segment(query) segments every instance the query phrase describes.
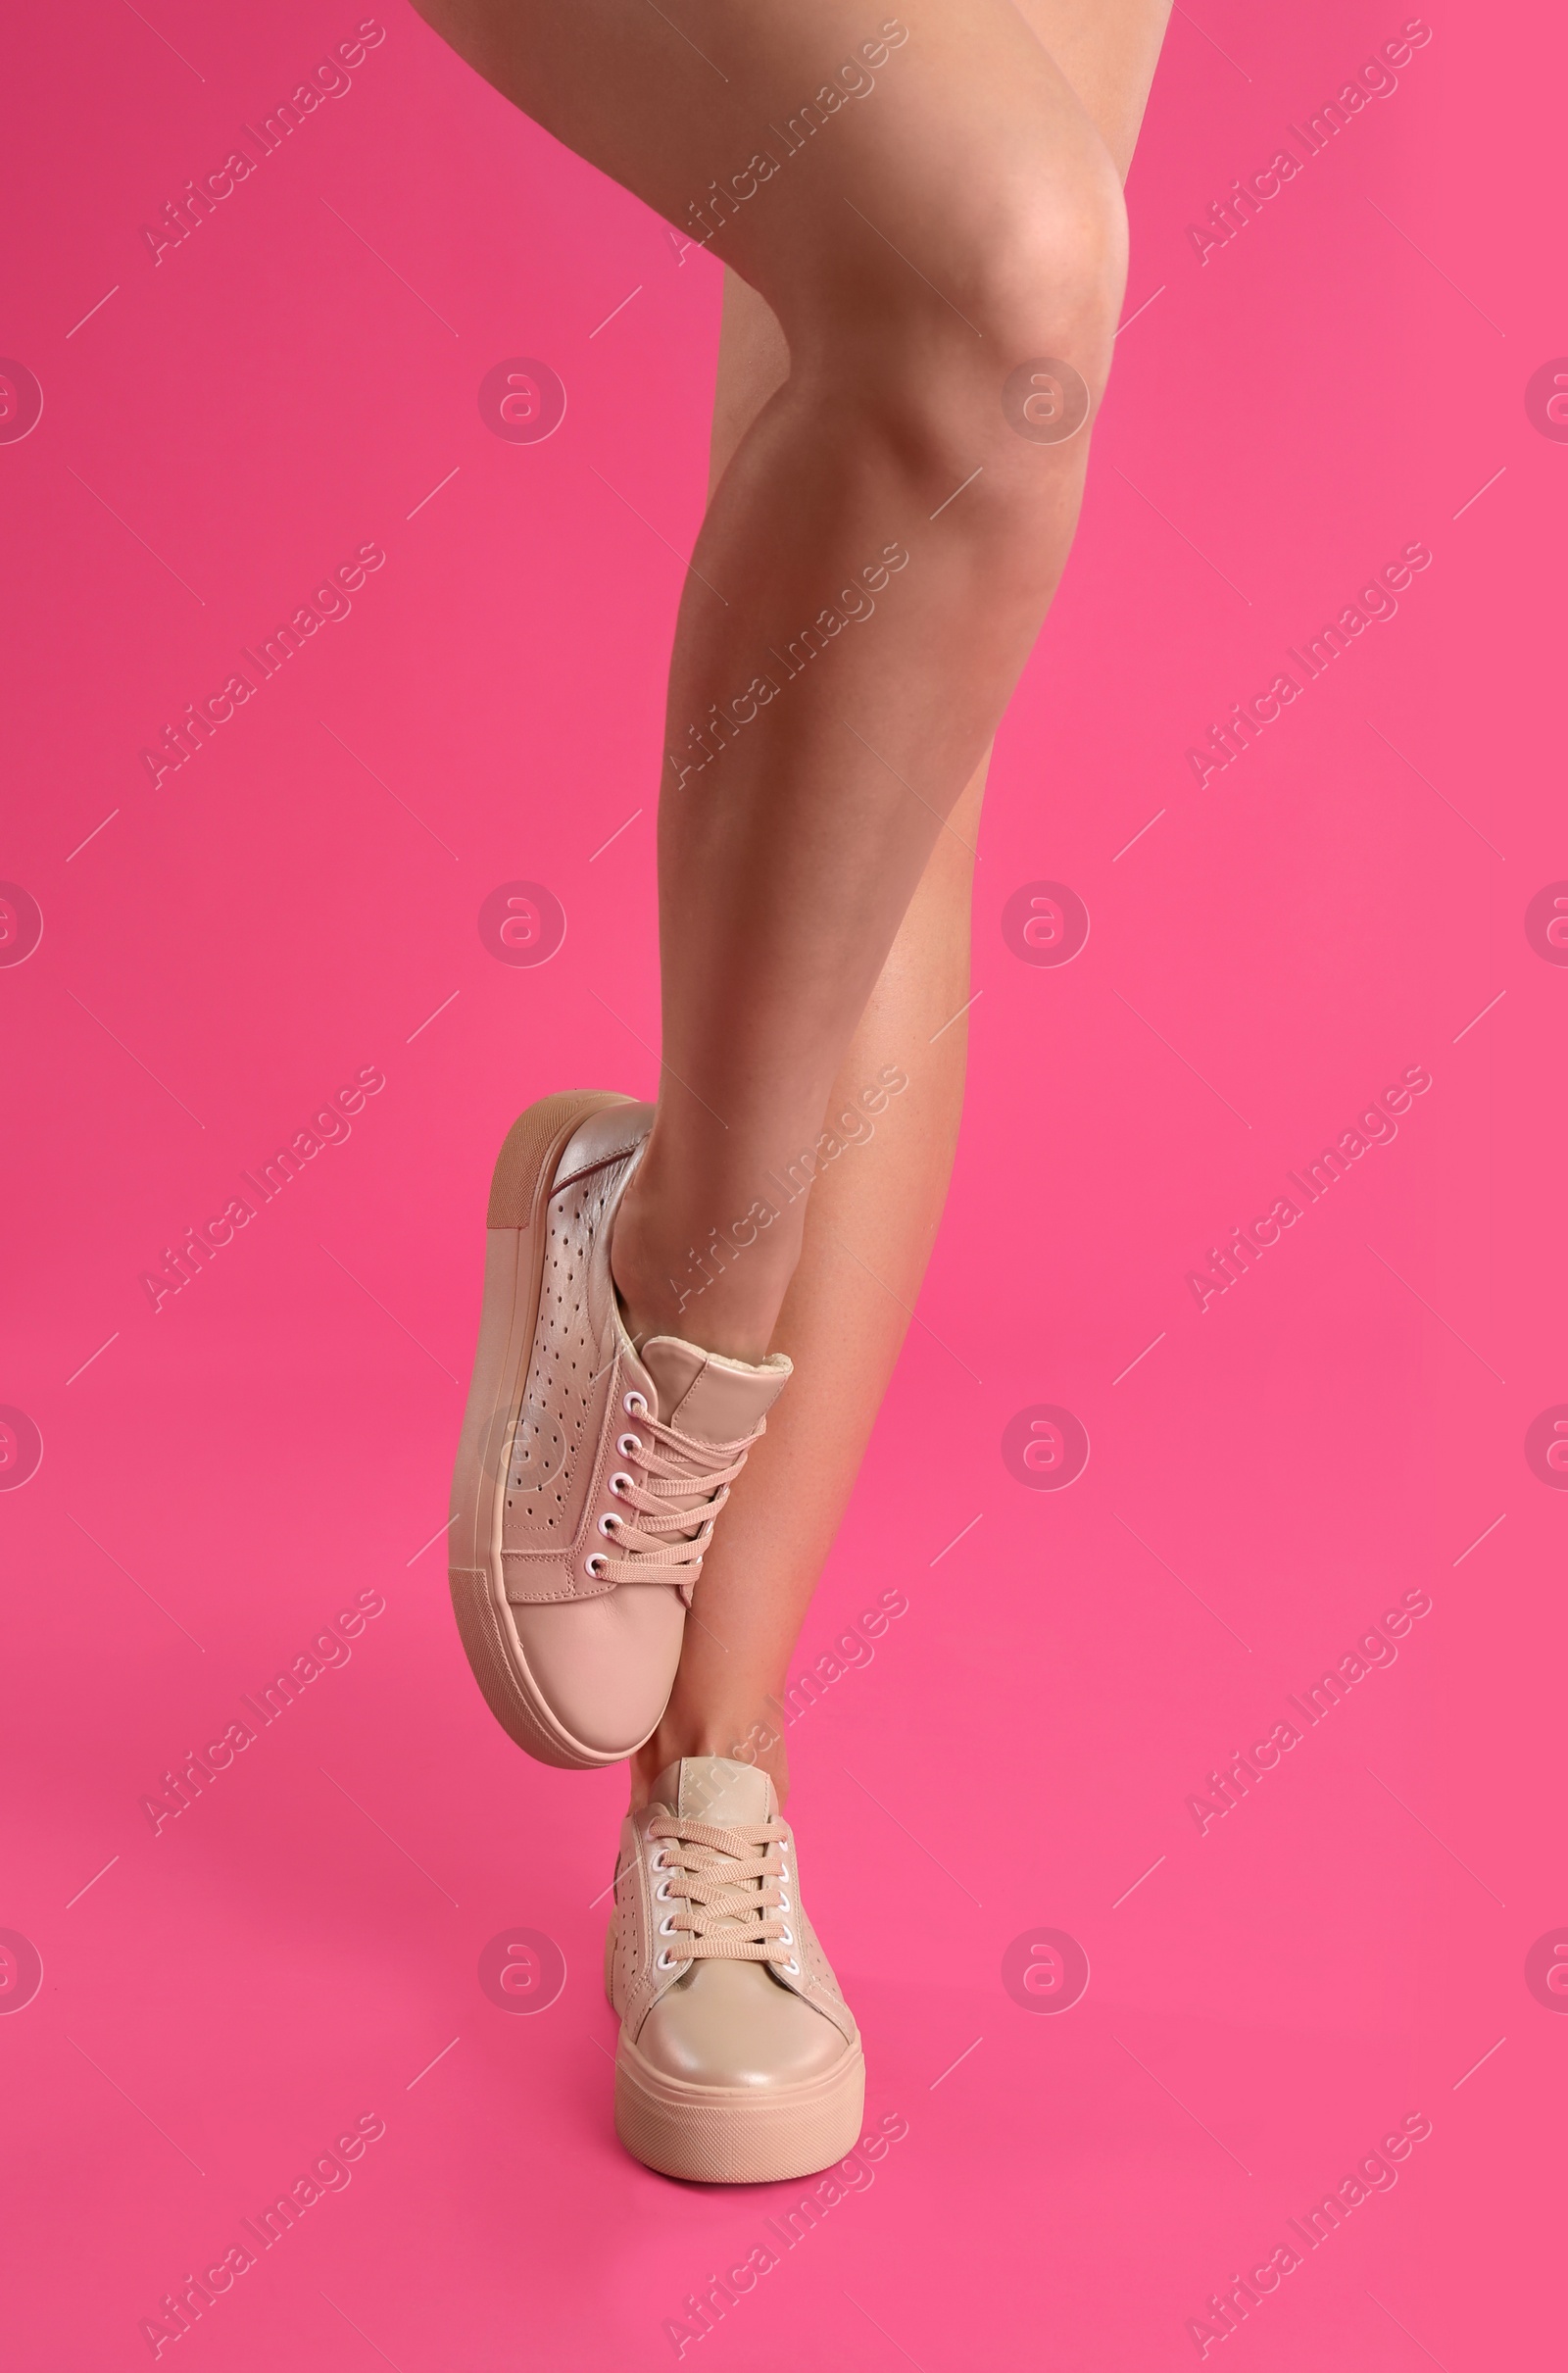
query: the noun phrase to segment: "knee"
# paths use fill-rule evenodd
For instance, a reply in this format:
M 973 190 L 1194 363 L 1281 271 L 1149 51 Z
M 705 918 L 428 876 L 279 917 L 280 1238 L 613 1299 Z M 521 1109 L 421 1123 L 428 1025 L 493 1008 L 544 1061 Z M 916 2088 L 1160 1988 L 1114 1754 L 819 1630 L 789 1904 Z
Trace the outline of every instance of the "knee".
M 1088 143 L 1077 159 L 1032 157 L 972 176 L 936 241 L 910 264 L 883 250 L 874 297 L 846 332 L 853 372 L 875 426 L 921 485 L 945 492 L 976 471 L 974 499 L 965 496 L 965 530 L 992 544 L 1038 544 L 1038 508 L 1059 499 L 1063 471 L 1077 472 L 1087 440 L 1079 433 L 1094 417 L 1105 386 L 1126 273 L 1126 219 L 1120 184 L 1108 155 Z
M 1016 172 L 995 192 L 982 193 L 965 225 L 961 280 L 968 302 L 958 299 L 979 337 L 991 378 L 1043 356 L 1061 359 L 1081 374 L 1097 401 L 1103 388 L 1125 284 L 1127 244 L 1126 212 L 1119 181 L 1107 154 L 1094 150 L 1074 162 Z

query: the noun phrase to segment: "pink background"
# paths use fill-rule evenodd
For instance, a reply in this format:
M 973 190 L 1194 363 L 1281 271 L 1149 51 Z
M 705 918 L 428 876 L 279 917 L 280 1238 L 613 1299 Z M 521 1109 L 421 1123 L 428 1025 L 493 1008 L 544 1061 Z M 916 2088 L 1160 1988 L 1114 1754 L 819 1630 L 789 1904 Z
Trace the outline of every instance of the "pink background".
M 1174 21 L 1131 187 L 1135 262 L 1077 557 L 1001 740 L 978 877 L 971 1101 L 951 1209 L 915 1328 L 802 1647 L 803 1668 L 887 1588 L 909 1609 L 790 1736 L 817 1920 L 865 2027 L 871 2114 L 908 2121 L 881 2167 L 683 2359 L 745 2368 L 1181 2367 L 1210 2292 L 1255 2265 L 1410 2112 L 1433 2132 L 1217 2352 L 1278 2373 L 1519 2364 L 1561 2322 L 1544 2280 L 1568 2023 L 1525 1984 L 1527 1949 L 1568 1919 L 1561 1817 L 1562 1500 L 1525 1459 L 1526 1426 L 1565 1398 L 1561 969 L 1526 938 L 1526 904 L 1568 869 L 1559 776 L 1564 450 L 1526 415 L 1526 381 L 1568 347 L 1557 248 L 1562 25 L 1433 12 L 1434 39 L 1245 232 L 1200 265 L 1186 229 L 1400 27 L 1361 0 L 1275 14 L 1212 0 Z M 437 1533 L 476 1314 L 484 1188 L 500 1134 L 526 1099 L 572 1083 L 652 1090 L 657 1023 L 652 818 L 666 636 L 701 500 L 718 270 L 480 87 L 396 1 L 364 67 L 186 241 L 154 265 L 139 230 L 355 26 L 315 0 L 236 24 L 160 0 L 156 31 L 127 5 L 18 20 L 3 166 L 12 264 L 0 343 L 43 387 L 40 424 L 0 453 L 10 557 L 0 597 L 16 680 L 0 869 L 42 909 L 42 944 L 0 977 L 8 1050 L 3 1401 L 41 1429 L 42 1467 L 0 1502 L 8 1588 L 7 1859 L 0 1921 L 42 1954 L 42 1987 L 0 2025 L 8 2105 L 6 2358 L 29 2369 L 145 2362 L 140 2324 L 363 2113 L 385 2135 L 163 2358 L 225 2368 L 659 2367 L 687 2292 L 742 2257 L 799 2194 L 678 2189 L 618 2151 L 598 1962 L 622 1780 L 530 1765 L 484 1712 L 448 1610 Z M 138 1276 L 364 1066 L 387 1082 L 336 1145 L 155 1316 Z M 1408 1066 L 1433 1087 L 1243 1281 L 1200 1312 L 1184 1277 Z M 1184 753 L 1417 538 L 1433 564 L 1236 765 L 1198 790 Z M 138 755 L 367 540 L 387 563 L 195 761 L 152 787 Z M 1249 1797 L 1200 1835 L 1185 1800 L 1408 1590 L 1433 1610 Z M 386 1600 L 352 1654 L 156 1836 L 139 1801 L 363 1591 Z M 540 969 L 497 963 L 475 929 L 483 898 L 517 876 L 548 884 L 569 917 L 564 948 Z M 1070 884 L 1093 917 L 1084 953 L 1061 968 L 1020 963 L 1000 930 L 1007 897 L 1038 878 Z M 551 364 L 570 403 L 548 443 L 503 443 L 475 403 L 483 373 L 519 353 Z M 1070 1491 L 1025 1491 L 1002 1460 L 1003 1428 L 1032 1403 L 1069 1408 L 1094 1446 Z M 557 1940 L 569 1975 L 548 2010 L 508 2016 L 477 1984 L 485 1942 L 519 1925 Z M 1008 1944 L 1042 1926 L 1078 1940 L 1093 1976 L 1068 2015 L 1034 2015 L 1001 1982 Z

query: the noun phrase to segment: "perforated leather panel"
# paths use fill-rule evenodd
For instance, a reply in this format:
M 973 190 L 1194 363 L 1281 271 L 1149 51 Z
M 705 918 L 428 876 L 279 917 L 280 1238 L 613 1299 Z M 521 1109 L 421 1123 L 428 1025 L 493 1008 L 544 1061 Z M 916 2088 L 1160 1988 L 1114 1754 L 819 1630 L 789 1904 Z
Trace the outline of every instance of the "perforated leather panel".
M 602 1372 L 611 1349 L 604 1343 L 604 1313 L 592 1308 L 587 1279 L 592 1249 L 628 1165 L 616 1162 L 595 1171 L 551 1199 L 545 1221 L 549 1231 L 533 1358 L 508 1468 L 502 1539 L 504 1551 L 567 1554 L 581 1519 L 585 1495 L 592 1487 L 606 1381 Z

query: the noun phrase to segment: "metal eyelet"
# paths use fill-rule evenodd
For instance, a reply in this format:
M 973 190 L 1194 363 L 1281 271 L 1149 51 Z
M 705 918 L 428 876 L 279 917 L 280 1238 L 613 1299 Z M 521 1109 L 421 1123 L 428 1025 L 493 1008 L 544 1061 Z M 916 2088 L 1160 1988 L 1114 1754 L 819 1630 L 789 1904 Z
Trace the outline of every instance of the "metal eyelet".
M 622 1470 L 615 1473 L 610 1479 L 609 1488 L 612 1495 L 619 1496 L 624 1492 L 632 1490 L 635 1486 L 634 1478 Z
M 585 1571 L 590 1578 L 602 1579 L 608 1568 L 608 1559 L 600 1553 L 592 1553 L 585 1561 Z
M 790 1913 L 792 1906 L 788 1894 L 781 1891 L 778 1903 L 778 1908 L 786 1914 Z M 787 1942 L 793 1941 L 787 1937 L 783 1940 Z
M 603 1537 L 612 1538 L 621 1520 L 612 1510 L 601 1515 L 598 1524 L 598 1529 Z
M 666 1950 L 658 1956 L 655 1966 L 662 1971 L 667 1971 L 675 1967 L 675 1956 Z
M 800 1964 L 793 1958 L 781 1964 L 787 1973 L 798 1977 L 801 1973 Z
M 793 1948 L 795 1941 L 791 1928 L 786 1924 L 782 1926 L 779 1941 Z
M 628 1431 L 619 1438 L 616 1445 L 618 1455 L 625 1457 L 635 1456 L 643 1452 L 644 1446 L 640 1436 Z
M 658 1933 L 662 1936 L 671 1936 L 675 1934 L 675 1924 L 672 1912 L 660 1925 Z
M 665 1877 L 655 1892 L 656 1901 L 662 1903 L 669 1903 L 674 1899 L 669 1882 Z
M 648 1404 L 645 1397 L 639 1392 L 633 1390 L 623 1397 L 623 1409 L 629 1416 L 646 1416 L 648 1412 Z
M 662 1846 L 650 1861 L 649 1867 L 652 1872 L 661 1873 L 666 1870 L 668 1866 Z

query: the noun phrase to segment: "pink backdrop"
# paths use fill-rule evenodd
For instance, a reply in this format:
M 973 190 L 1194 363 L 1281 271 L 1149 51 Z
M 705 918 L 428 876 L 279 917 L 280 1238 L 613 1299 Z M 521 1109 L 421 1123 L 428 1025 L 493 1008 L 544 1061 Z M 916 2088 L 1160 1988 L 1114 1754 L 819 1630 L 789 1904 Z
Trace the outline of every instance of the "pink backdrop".
M 1200 2353 L 1287 2373 L 1538 2362 L 1567 2020 L 1561 1796 L 1562 1026 L 1568 849 L 1546 694 L 1560 673 L 1568 326 L 1557 248 L 1562 24 L 1450 14 L 1313 155 L 1306 121 L 1401 31 L 1363 0 L 1262 16 L 1228 0 L 1175 17 L 1131 188 L 1135 263 L 1079 550 L 1000 744 L 978 883 L 971 1102 L 946 1235 L 800 1658 L 820 1692 L 790 1737 L 818 1921 L 865 2026 L 871 2119 L 899 2137 L 699 2340 L 686 2297 L 742 2261 L 810 2185 L 725 2194 L 664 2184 L 617 2150 L 598 1961 L 622 1780 L 533 1767 L 486 1715 L 450 1620 L 438 1534 L 476 1310 L 487 1169 L 521 1102 L 574 1082 L 651 1092 L 657 1032 L 652 817 L 665 642 L 701 496 L 718 269 L 488 94 L 405 10 L 271 156 L 252 131 L 356 26 L 313 0 L 223 25 L 188 0 L 14 25 L 0 437 L 11 657 L 0 984 L 9 1052 L 0 1505 L 10 1630 L 0 2039 L 9 2107 L 7 2359 L 24 2369 L 140 2364 L 169 2307 L 337 2142 L 296 2218 L 159 2356 L 216 2368 L 735 2367 L 1176 2369 Z M 479 383 L 518 356 L 559 373 L 568 410 L 546 442 L 492 434 Z M 480 906 L 518 879 L 559 900 L 567 934 L 545 965 L 504 963 Z M 243 1181 L 353 1083 L 351 1116 L 268 1204 Z M 240 1197 L 256 1213 L 155 1308 L 142 1276 Z M 1200 784 L 1187 753 L 1287 672 L 1300 688 Z M 343 567 L 349 596 L 270 679 L 245 660 Z M 241 143 L 259 162 L 178 240 L 163 210 Z M 255 687 L 182 765 L 164 735 L 240 671 Z M 509 1930 L 536 1932 L 532 1996 L 494 1980 Z M 873 1650 L 833 1645 L 888 1590 L 906 1604 Z M 1247 224 L 1221 242 L 1208 210 L 1262 170 Z M 1309 674 L 1306 643 L 1354 605 L 1344 652 Z M 1429 555 L 1387 605 L 1374 581 L 1411 546 Z M 264 1725 L 259 1693 L 293 1668 L 297 1700 Z M 1345 1174 L 1308 1200 L 1307 1164 L 1338 1146 Z M 204 1756 L 182 1810 L 163 1775 Z

